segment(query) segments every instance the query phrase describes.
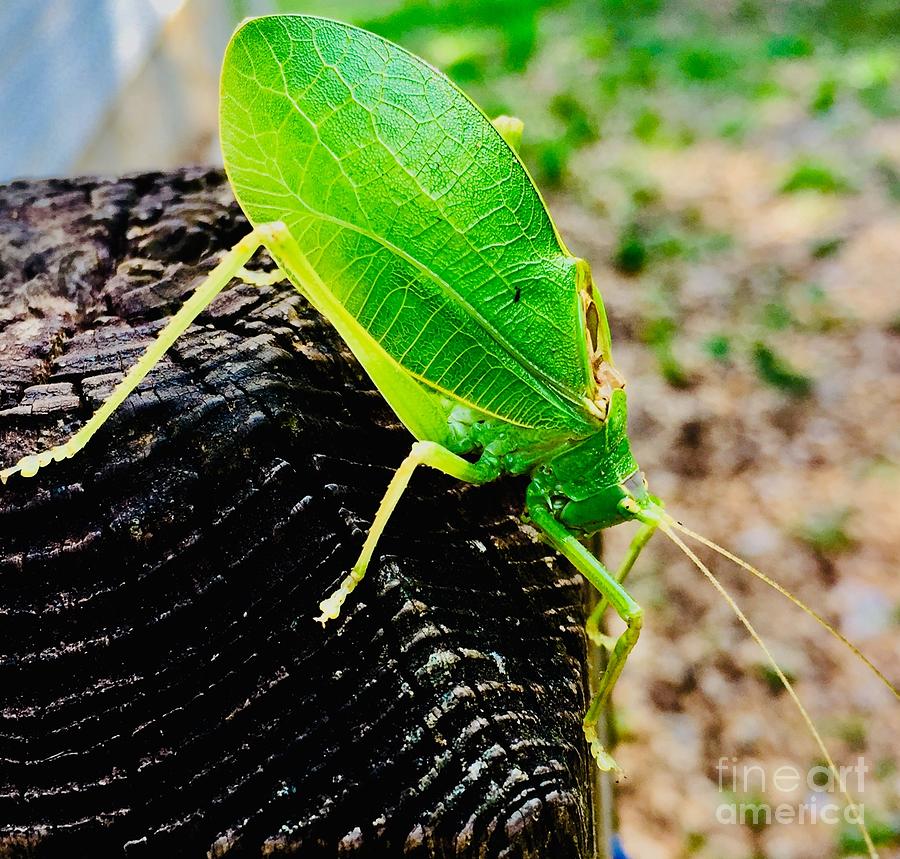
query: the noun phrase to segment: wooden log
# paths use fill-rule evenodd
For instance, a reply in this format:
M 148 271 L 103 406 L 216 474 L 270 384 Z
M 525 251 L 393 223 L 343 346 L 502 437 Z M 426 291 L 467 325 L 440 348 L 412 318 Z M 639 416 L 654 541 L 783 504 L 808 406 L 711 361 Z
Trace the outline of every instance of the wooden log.
M 579 728 L 585 702 L 582 586 L 520 522 L 522 481 L 468 488 L 435 473 L 419 473 L 379 547 L 379 555 L 339 621 L 323 629 L 312 621 L 318 605 L 353 561 L 387 481 L 412 442 L 333 330 L 290 288 L 234 285 L 220 296 L 80 456 L 0 488 L 0 857 L 243 856 L 582 857 L 592 855 L 591 770 Z M 123 178 L 17 182 L 0 189 L 0 459 L 4 464 L 64 439 L 85 420 L 213 263 L 247 228 L 220 171 L 196 169 Z

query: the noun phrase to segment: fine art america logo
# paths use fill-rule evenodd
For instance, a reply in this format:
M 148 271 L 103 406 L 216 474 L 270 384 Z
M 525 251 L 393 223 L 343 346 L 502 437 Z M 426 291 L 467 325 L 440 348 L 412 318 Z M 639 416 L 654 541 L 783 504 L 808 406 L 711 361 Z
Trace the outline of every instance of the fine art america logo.
M 838 767 L 836 777 L 827 766 L 815 766 L 805 771 L 790 765 L 780 766 L 770 773 L 758 764 L 738 764 L 738 758 L 722 757 L 717 766 L 719 792 L 733 798 L 718 805 L 715 818 L 722 824 L 747 824 L 755 827 L 774 823 L 827 824 L 858 824 L 864 813 L 864 805 L 848 806 L 843 802 L 842 792 L 847 791 L 858 797 L 863 793 L 866 773 L 870 770 L 861 756 L 854 765 Z M 786 796 L 802 796 L 802 801 L 770 803 L 766 797 L 770 791 Z

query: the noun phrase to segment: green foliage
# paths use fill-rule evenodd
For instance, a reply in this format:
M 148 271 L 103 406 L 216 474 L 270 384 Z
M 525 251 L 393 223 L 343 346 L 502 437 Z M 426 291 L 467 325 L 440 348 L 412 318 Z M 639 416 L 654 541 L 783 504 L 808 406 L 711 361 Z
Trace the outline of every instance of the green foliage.
M 748 117 L 743 116 L 741 117 L 732 117 L 725 120 L 721 123 L 716 134 L 724 139 L 736 142 L 741 142 L 746 136 L 750 128 L 751 123 Z
M 842 740 L 852 752 L 860 753 L 865 751 L 867 743 L 868 727 L 866 721 L 858 717 L 849 717 L 840 720 L 836 723 L 832 732 Z
M 894 0 L 867 0 L 861 3 L 850 0 L 820 0 L 814 3 L 796 2 L 786 4 L 786 19 L 798 30 L 816 34 L 819 40 L 830 42 L 835 49 L 843 50 L 888 38 L 895 38 L 900 29 L 900 8 Z
M 896 816 L 890 820 L 879 819 L 869 811 L 866 815 L 866 823 L 871 837 L 876 847 L 886 848 L 891 847 L 900 847 L 900 816 Z M 838 843 L 838 848 L 841 856 L 858 856 L 863 855 L 867 852 L 865 843 L 859 830 L 856 826 L 844 823 L 841 828 Z
M 646 243 L 639 228 L 634 224 L 629 224 L 621 234 L 612 260 L 616 268 L 623 273 L 631 275 L 637 274 L 645 268 L 649 255 Z
M 855 545 L 847 530 L 847 525 L 852 512 L 849 508 L 843 507 L 838 509 L 816 512 L 798 529 L 798 536 L 818 553 L 825 555 L 833 555 L 848 551 Z
M 564 130 L 556 139 L 545 141 L 537 153 L 539 172 L 544 182 L 555 186 L 561 184 L 569 158 L 574 151 L 596 139 L 599 133 L 598 124 L 590 110 L 576 94 L 569 92 L 562 92 L 552 97 L 548 104 L 548 111 L 560 124 Z
M 821 193 L 846 193 L 852 191 L 853 187 L 847 178 L 842 175 L 834 168 L 820 161 L 812 159 L 804 159 L 794 166 L 782 184 L 780 189 L 782 193 L 791 193 L 803 191 L 813 191 Z
M 739 815 L 738 820 L 754 832 L 758 833 L 763 831 L 769 823 L 770 805 L 765 796 L 755 793 L 749 796 L 742 798 L 738 804 Z
M 880 82 L 859 89 L 858 95 L 860 102 L 877 117 L 890 119 L 900 116 L 900 98 L 897 93 L 896 88 L 885 82 Z
M 829 77 L 822 80 L 819 84 L 810 104 L 810 111 L 814 114 L 824 114 L 829 112 L 835 104 L 838 86 L 835 79 Z
M 676 57 L 677 68 L 687 80 L 698 82 L 708 82 L 725 80 L 735 72 L 739 66 L 739 62 L 732 52 L 724 48 L 699 43 L 685 45 L 678 50 Z
M 527 127 L 522 154 L 540 184 L 578 187 L 569 165 L 580 150 L 598 140 L 604 129 L 624 129 L 637 143 L 681 147 L 699 138 L 716 136 L 733 141 L 743 140 L 756 126 L 759 100 L 785 97 L 781 65 L 801 62 L 818 71 L 819 88 L 795 96 L 817 117 L 829 114 L 839 93 L 858 99 L 877 115 L 889 115 L 898 105 L 896 62 L 885 49 L 872 48 L 895 29 L 897 15 L 887 0 L 870 0 L 871 15 L 838 0 L 812 4 L 799 0 L 774 4 L 744 0 L 730 9 L 696 0 L 685 0 L 677 7 L 654 0 L 390 0 L 377 4 L 360 0 L 346 0 L 338 10 L 326 0 L 276 0 L 279 10 L 336 15 L 398 42 L 436 64 L 465 88 L 491 114 L 507 113 L 523 117 Z M 677 90 L 691 99 L 675 118 L 666 107 Z
M 766 383 L 794 397 L 801 397 L 806 396 L 812 391 L 812 381 L 809 377 L 799 373 L 790 366 L 786 360 L 776 354 L 772 349 L 760 341 L 753 345 L 752 357 L 758 376 Z
M 732 353 L 732 348 L 731 341 L 727 335 L 721 334 L 710 337 L 705 344 L 705 350 L 715 361 L 724 362 L 728 361 Z
M 797 58 L 811 56 L 814 50 L 811 41 L 805 37 L 794 34 L 783 34 L 773 36 L 769 39 L 766 48 L 766 53 L 769 58 L 778 59 Z
M 838 252 L 846 241 L 843 237 L 829 237 L 820 240 L 814 243 L 811 249 L 811 255 L 816 259 L 824 259 L 832 256 Z
M 707 836 L 700 832 L 692 832 L 686 833 L 684 841 L 684 856 L 691 856 L 700 852 L 707 845 Z
M 430 2 L 407 2 L 385 15 L 368 17 L 356 22 L 364 28 L 418 51 L 423 46 L 417 43 L 437 32 L 458 32 L 463 35 L 472 29 L 489 28 L 494 32 L 493 56 L 499 57 L 504 71 L 518 72 L 524 69 L 535 51 L 537 40 L 537 11 L 559 5 L 551 0 L 529 0 L 527 13 L 523 14 L 522 4 L 516 0 L 430 0 Z
M 566 139 L 573 147 L 583 145 L 596 138 L 598 131 L 588 109 L 575 94 L 565 92 L 553 96 L 549 103 L 549 109 L 552 114 L 563 122 L 566 128 Z
M 876 763 L 874 770 L 875 777 L 879 780 L 885 780 L 891 778 L 897 774 L 898 768 L 898 764 L 896 760 L 887 756 L 886 758 L 880 758 Z
M 783 330 L 791 326 L 794 322 L 793 316 L 785 304 L 779 301 L 773 301 L 765 304 L 763 311 L 763 325 L 772 330 Z
M 644 108 L 638 113 L 633 122 L 632 131 L 635 137 L 647 143 L 652 142 L 657 136 L 662 124 L 662 119 L 659 113 L 648 108 Z
M 701 225 L 692 223 L 691 217 L 683 217 L 677 221 L 658 218 L 642 218 L 629 221 L 621 230 L 613 255 L 612 264 L 623 274 L 638 275 L 653 263 L 682 259 L 695 261 L 706 255 L 718 252 L 730 246 L 731 240 L 729 236 L 719 233 L 703 233 Z M 632 193 L 634 204 L 645 204 L 653 201 L 653 190 L 644 186 L 637 186 Z
M 782 63 L 805 63 L 822 70 L 818 89 L 805 97 L 813 114 L 827 114 L 837 97 L 837 81 L 856 93 L 862 103 L 879 115 L 893 115 L 898 106 L 896 52 L 880 47 L 900 30 L 900 16 L 893 0 L 869 0 L 865 4 L 831 0 L 814 3 L 790 0 L 775 5 L 758 0 L 743 0 L 729 9 L 695 0 L 686 0 L 677 7 L 653 0 L 392 0 L 378 5 L 362 0 L 346 0 L 338 15 L 397 42 L 437 63 L 457 81 L 474 86 L 475 100 L 494 111 L 534 117 L 548 115 L 549 101 L 561 95 L 580 100 L 594 134 L 612 114 L 634 114 L 635 92 L 657 92 L 664 97 L 673 88 L 687 86 L 702 91 L 710 86 L 743 100 L 746 110 L 741 120 L 724 118 L 710 101 L 699 102 L 690 120 L 695 132 L 737 137 L 749 124 L 754 100 L 781 94 Z M 526 145 L 557 181 L 565 181 L 567 162 L 584 136 L 563 124 L 561 137 L 548 127 Z M 513 80 L 549 58 L 563 74 L 546 90 L 514 86 Z M 657 121 L 640 105 L 630 124 L 637 140 L 656 140 L 666 118 Z M 334 15 L 339 11 L 325 0 L 277 0 L 278 10 Z M 248 13 L 247 2 L 232 0 L 236 15 Z M 585 127 L 584 116 L 572 116 L 573 123 Z
M 772 696 L 779 696 L 784 693 L 785 688 L 778 674 L 769 662 L 760 662 L 755 665 L 755 672 L 760 680 L 766 684 L 769 692 Z M 797 678 L 795 674 L 788 670 L 782 665 L 781 669 L 790 684 L 794 684 Z
M 678 358 L 674 350 L 678 329 L 678 325 L 672 318 L 662 316 L 651 318 L 645 321 L 640 332 L 642 340 L 651 348 L 657 360 L 660 372 L 665 380 L 674 387 L 680 388 L 689 387 L 692 381 L 689 373 Z

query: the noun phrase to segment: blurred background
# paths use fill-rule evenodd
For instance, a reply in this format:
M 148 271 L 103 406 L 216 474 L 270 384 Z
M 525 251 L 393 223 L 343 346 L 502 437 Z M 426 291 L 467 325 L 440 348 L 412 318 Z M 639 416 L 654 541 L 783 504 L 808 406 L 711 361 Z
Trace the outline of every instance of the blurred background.
M 900 613 L 900 11 L 896 0 L 719 0 L 558 0 L 344 0 L 340 2 L 238 0 L 5 0 L 0 9 L 0 181 L 37 176 L 121 172 L 219 161 L 216 132 L 218 66 L 229 34 L 242 16 L 273 11 L 302 11 L 340 17 L 395 40 L 442 68 L 491 114 L 515 114 L 525 121 L 523 155 L 571 248 L 591 261 L 607 302 L 617 362 L 629 381 L 634 448 L 654 490 L 680 519 L 757 563 L 824 613 L 896 679 Z M 820 763 L 815 747 L 761 656 L 705 582 L 659 537 L 633 572 L 631 590 L 648 611 L 644 634 L 616 692 L 617 758 L 627 774 L 615 788 L 623 845 L 632 859 L 667 857 L 808 859 L 859 854 L 861 841 L 852 826 L 824 822 L 782 823 L 721 809 L 834 802 L 826 790 L 775 791 L 770 777 L 784 764 L 805 773 Z M 900 856 L 900 777 L 897 766 L 898 709 L 891 696 L 790 604 L 721 563 L 714 563 L 798 685 L 840 763 L 867 765 L 861 799 L 883 856 Z M 760 766 L 769 781 L 719 785 L 720 760 L 742 767 Z M 626 526 L 608 533 L 606 554 L 618 558 L 630 535 Z

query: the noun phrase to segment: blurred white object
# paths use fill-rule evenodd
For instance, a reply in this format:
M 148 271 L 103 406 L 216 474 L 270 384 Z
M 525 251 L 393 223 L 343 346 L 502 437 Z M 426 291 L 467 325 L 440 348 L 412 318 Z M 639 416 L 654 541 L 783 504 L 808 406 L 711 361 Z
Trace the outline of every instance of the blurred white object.
M 90 174 L 114 175 L 136 170 L 163 169 L 189 164 L 220 164 L 217 121 L 219 71 L 224 49 L 241 17 L 291 11 L 338 16 L 351 21 L 397 8 L 399 0 L 279 0 L 0 0 L 0 183 L 16 178 Z
M 4 0 L 0 12 L 0 182 L 15 178 L 82 173 L 113 173 L 215 159 L 216 113 L 218 70 L 222 52 L 234 25 L 230 4 L 214 0 Z

